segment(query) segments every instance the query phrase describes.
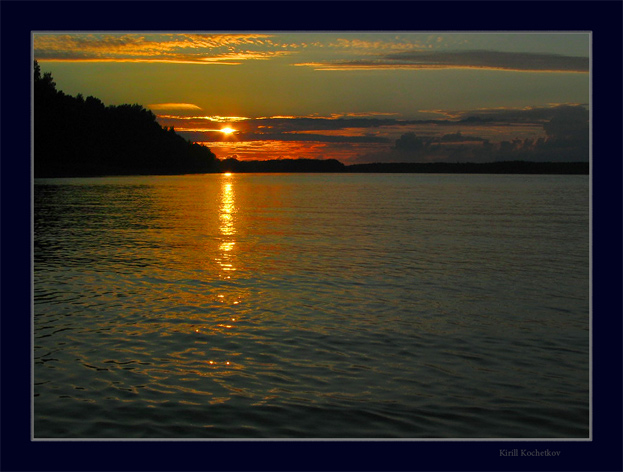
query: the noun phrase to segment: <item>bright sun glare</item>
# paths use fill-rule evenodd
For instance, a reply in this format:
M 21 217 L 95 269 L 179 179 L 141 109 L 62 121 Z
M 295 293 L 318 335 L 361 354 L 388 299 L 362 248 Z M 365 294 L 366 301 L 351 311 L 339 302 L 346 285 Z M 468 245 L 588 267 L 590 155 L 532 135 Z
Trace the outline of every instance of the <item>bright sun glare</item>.
M 228 127 L 224 127 L 226 128 L 222 128 L 220 131 L 226 135 L 229 135 L 235 132 L 236 130 L 232 128 Z

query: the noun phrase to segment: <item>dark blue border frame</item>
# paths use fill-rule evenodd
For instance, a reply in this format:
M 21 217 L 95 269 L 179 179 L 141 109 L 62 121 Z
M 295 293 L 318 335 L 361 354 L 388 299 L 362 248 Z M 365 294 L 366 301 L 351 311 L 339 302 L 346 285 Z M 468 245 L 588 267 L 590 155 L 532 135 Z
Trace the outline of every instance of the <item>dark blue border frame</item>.
M 136 2 L 59 2 L 1 1 L 1 174 L 1 316 L 0 471 L 142 470 L 512 470 L 623 470 L 621 455 L 621 365 L 622 209 L 621 85 L 622 3 L 618 1 L 492 2 L 205 2 L 140 1 Z M 127 442 L 30 442 L 30 309 L 31 305 L 30 129 L 31 30 L 125 30 L 430 30 L 520 30 L 570 30 L 593 31 L 594 150 L 593 154 L 594 290 L 593 314 L 594 436 L 593 442 Z M 561 450 L 560 458 L 512 458 L 499 456 L 499 448 L 513 448 Z

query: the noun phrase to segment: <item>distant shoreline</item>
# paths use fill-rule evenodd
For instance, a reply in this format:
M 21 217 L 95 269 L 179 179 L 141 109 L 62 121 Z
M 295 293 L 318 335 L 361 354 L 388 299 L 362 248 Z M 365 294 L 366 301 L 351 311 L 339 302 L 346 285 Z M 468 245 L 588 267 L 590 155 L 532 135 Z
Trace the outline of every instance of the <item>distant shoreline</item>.
M 378 163 L 345 165 L 334 159 L 324 160 L 302 159 L 283 159 L 259 161 L 240 161 L 229 159 L 219 162 L 210 172 L 153 172 L 122 172 L 99 173 L 69 172 L 57 173 L 46 175 L 36 175 L 35 178 L 72 178 L 143 175 L 186 175 L 210 173 L 223 173 L 227 172 L 236 173 L 412 173 L 435 174 L 480 174 L 577 175 L 588 175 L 590 171 L 590 162 L 551 162 L 507 161 L 484 163 Z
M 590 162 L 542 162 L 520 161 L 501 161 L 488 163 L 391 163 L 357 164 L 346 167 L 346 172 L 405 173 L 447 173 L 470 174 L 582 174 L 588 175 L 590 171 Z

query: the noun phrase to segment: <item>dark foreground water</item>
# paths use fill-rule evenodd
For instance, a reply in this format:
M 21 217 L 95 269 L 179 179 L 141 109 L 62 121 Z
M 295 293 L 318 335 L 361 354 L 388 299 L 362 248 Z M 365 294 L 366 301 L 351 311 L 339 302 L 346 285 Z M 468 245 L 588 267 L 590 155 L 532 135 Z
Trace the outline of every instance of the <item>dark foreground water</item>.
M 239 174 L 190 176 L 36 180 L 34 187 L 34 438 L 587 438 L 589 434 L 589 178 L 585 176 L 534 176 L 379 174 Z

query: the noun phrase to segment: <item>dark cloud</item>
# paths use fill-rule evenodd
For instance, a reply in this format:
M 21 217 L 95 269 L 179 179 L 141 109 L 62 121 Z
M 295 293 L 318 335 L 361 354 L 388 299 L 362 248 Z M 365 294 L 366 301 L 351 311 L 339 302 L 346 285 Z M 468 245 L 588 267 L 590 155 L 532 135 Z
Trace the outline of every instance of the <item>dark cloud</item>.
M 329 135 L 305 133 L 280 133 L 242 133 L 237 137 L 243 141 L 266 140 L 293 141 L 307 141 L 320 142 L 343 143 L 387 143 L 391 142 L 388 138 L 372 136 L 355 136 L 333 135 Z
M 549 162 L 588 162 L 590 155 L 590 134 L 589 113 L 587 109 L 581 106 L 560 106 L 547 109 L 543 108 L 522 111 L 533 120 L 537 117 L 541 120 L 545 136 L 537 139 L 531 138 L 507 140 L 495 143 L 477 136 L 464 135 L 460 132 L 434 137 L 419 137 L 413 132 L 405 133 L 396 140 L 394 147 L 385 150 L 361 155 L 355 161 L 359 163 L 390 162 L 471 162 L 518 161 Z M 527 117 L 513 115 L 515 120 Z
M 499 69 L 504 70 L 554 72 L 589 72 L 589 58 L 554 54 L 491 51 L 482 50 L 473 51 L 412 51 L 383 55 L 371 60 L 340 61 L 336 62 L 319 64 L 309 64 L 319 69 L 363 69 L 386 68 L 431 69 L 456 68 Z
M 385 57 L 389 60 L 417 64 L 423 63 L 429 65 L 469 67 L 492 69 L 543 71 L 589 72 L 589 57 L 577 57 L 554 54 L 506 52 L 480 50 L 480 51 L 430 52 L 417 53 L 409 52 L 392 54 Z
M 378 128 L 386 126 L 408 125 L 424 123 L 434 123 L 434 121 L 386 119 L 368 118 L 321 118 L 299 117 L 267 117 L 228 122 L 224 117 L 217 123 L 204 117 L 191 117 L 183 116 L 163 115 L 158 117 L 159 122 L 165 126 L 172 126 L 183 129 L 198 129 L 223 125 L 227 123 L 238 130 L 245 133 L 287 133 L 317 131 L 336 131 L 350 129 L 363 129 Z
M 192 141 L 223 143 L 229 142 L 276 141 L 318 143 L 330 144 L 334 152 L 337 146 L 362 146 L 361 151 L 354 150 L 352 156 L 358 155 L 355 162 L 489 162 L 501 160 L 560 161 L 587 161 L 589 156 L 589 110 L 582 105 L 559 105 L 559 106 L 516 109 L 477 110 L 452 113 L 453 119 L 439 120 L 410 120 L 367 118 L 280 117 L 243 120 L 230 124 L 238 130 L 231 138 L 216 130 L 201 130 L 202 126 L 222 126 L 199 118 L 182 119 L 177 123 L 188 125 L 189 132 L 179 128 L 177 132 Z M 369 152 L 362 151 L 366 145 Z
M 404 125 L 420 123 L 419 121 L 391 119 L 365 118 L 321 118 L 294 117 L 290 118 L 259 118 L 247 123 L 258 128 L 263 127 L 272 131 L 284 132 L 334 130 L 340 130 L 352 128 L 376 128 L 384 126 Z
M 552 107 L 536 107 L 520 109 L 509 108 L 459 111 L 447 112 L 439 111 L 437 112 L 452 115 L 452 119 L 406 120 L 390 118 L 337 118 L 315 117 L 266 117 L 251 119 L 235 120 L 230 123 L 224 118 L 216 125 L 213 120 L 203 117 L 192 117 L 165 115 L 158 118 L 160 123 L 165 126 L 172 126 L 180 130 L 190 130 L 197 131 L 203 128 L 213 128 L 227 123 L 240 132 L 240 137 L 253 135 L 262 136 L 308 132 L 313 132 L 334 131 L 360 129 L 377 129 L 381 128 L 423 125 L 450 126 L 464 126 L 488 124 L 534 124 L 541 125 L 556 116 L 569 114 L 576 115 L 585 115 L 588 120 L 588 110 L 583 105 L 560 105 Z
M 247 132 L 240 132 L 236 134 L 236 141 L 288 141 L 311 142 L 340 143 L 390 143 L 389 139 L 384 137 L 370 136 L 359 136 L 329 135 L 306 133 L 295 133 L 289 132 L 285 133 L 277 132 L 267 132 L 263 133 Z M 203 131 L 176 131 L 181 135 L 187 139 L 195 142 L 210 141 L 223 141 L 223 136 L 221 132 Z
M 383 163 L 394 162 L 413 163 L 436 162 L 489 162 L 493 160 L 492 147 L 486 139 L 474 136 L 466 136 L 459 132 L 435 137 L 419 137 L 413 132 L 407 132 L 397 139 L 394 146 L 385 150 L 360 155 L 356 161 L 358 163 L 372 163 L 376 162 Z
M 588 110 L 578 107 L 559 107 L 548 123 L 544 123 L 544 129 L 547 135 L 555 138 L 570 139 L 588 139 L 589 125 L 589 114 Z
M 397 140 L 396 140 L 394 148 L 400 151 L 418 151 L 424 148 L 424 143 L 422 139 L 417 137 L 414 132 L 409 132 L 404 134 Z
M 501 123 L 505 122 L 510 123 L 540 123 L 548 121 L 557 116 L 569 114 L 574 115 L 580 114 L 585 116 L 588 121 L 588 109 L 582 105 L 557 105 L 559 106 L 541 107 L 533 107 L 521 109 L 507 108 L 465 111 L 456 113 L 459 117 L 459 122 L 464 123 L 473 123 L 492 122 Z

